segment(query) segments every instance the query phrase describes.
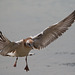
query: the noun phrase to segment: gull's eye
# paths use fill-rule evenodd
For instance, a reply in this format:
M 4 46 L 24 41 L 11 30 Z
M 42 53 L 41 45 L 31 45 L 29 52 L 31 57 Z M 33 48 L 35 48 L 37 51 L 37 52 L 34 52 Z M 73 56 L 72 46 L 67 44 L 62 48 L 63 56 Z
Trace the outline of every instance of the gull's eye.
M 31 47 L 31 44 L 29 43 L 27 43 L 27 46 Z
M 24 46 L 28 46 L 31 47 L 31 44 L 29 43 L 24 43 Z

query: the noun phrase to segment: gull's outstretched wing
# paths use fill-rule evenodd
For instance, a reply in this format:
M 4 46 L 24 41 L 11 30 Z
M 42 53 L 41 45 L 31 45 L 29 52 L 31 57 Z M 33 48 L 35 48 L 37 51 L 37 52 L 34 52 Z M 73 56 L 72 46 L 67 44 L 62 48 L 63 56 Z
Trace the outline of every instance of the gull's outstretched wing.
M 32 38 L 34 42 L 33 44 L 34 48 L 39 49 L 46 47 L 48 45 L 60 36 L 63 34 L 61 33 L 63 33 L 67 30 L 69 29 L 67 28 L 71 26 L 75 19 L 75 9 L 70 15 L 58 23 L 54 25 L 49 27 L 46 29 L 41 33 L 36 36 L 35 36 Z
M 4 56 L 6 56 L 8 52 L 14 51 L 17 45 L 15 42 L 12 42 L 5 37 L 0 30 L 0 54 Z
M 0 50 L 1 50 L 7 45 L 10 43 L 12 42 L 10 41 L 4 36 L 3 35 L 1 31 L 0 32 Z

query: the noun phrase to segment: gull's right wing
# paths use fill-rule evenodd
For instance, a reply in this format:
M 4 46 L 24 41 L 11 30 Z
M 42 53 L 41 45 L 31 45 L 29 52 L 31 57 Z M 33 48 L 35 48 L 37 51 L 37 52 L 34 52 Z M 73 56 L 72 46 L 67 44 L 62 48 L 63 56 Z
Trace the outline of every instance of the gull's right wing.
M 8 55 L 6 54 L 12 51 L 15 51 L 15 48 L 19 45 L 17 44 L 18 43 L 12 42 L 5 37 L 0 30 L 0 54 L 4 56 Z

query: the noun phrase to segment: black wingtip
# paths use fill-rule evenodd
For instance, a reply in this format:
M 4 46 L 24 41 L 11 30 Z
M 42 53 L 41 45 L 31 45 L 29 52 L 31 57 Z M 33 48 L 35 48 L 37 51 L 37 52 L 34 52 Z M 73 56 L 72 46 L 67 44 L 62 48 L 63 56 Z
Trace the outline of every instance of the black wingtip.
M 74 13 L 75 15 L 75 11 L 74 9 Z
M 74 11 L 74 21 L 75 19 L 75 9 Z
M 0 35 L 1 37 L 2 33 L 0 30 Z
M 75 19 L 75 9 L 73 12 L 74 16 L 74 21 Z
M 75 15 L 75 10 L 73 12 Z
M 75 15 L 75 10 L 71 13 Z
M 2 33 L 1 30 L 0 33 Z

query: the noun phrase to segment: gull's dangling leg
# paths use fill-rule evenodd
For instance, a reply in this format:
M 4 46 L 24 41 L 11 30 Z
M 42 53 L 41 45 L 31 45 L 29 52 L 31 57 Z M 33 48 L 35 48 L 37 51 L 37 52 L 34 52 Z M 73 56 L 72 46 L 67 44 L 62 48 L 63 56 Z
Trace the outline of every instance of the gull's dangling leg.
M 18 57 L 17 57 L 15 62 L 13 66 L 16 67 L 17 65 L 17 63 Z
M 26 60 L 26 65 L 24 69 L 24 70 L 29 71 L 28 63 L 27 62 L 27 57 L 26 55 L 25 62 Z

